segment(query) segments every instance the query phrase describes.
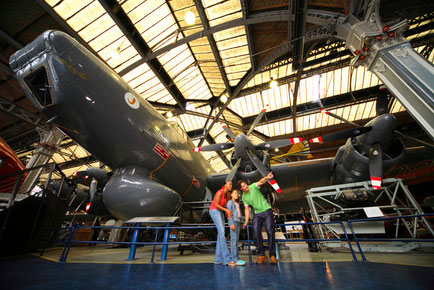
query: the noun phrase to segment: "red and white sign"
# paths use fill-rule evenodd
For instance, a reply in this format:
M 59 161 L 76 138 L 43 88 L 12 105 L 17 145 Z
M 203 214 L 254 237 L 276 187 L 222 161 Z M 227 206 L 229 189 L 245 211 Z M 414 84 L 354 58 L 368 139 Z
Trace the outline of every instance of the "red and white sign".
M 166 151 L 165 151 L 163 147 L 157 143 L 154 147 L 153 150 L 161 157 L 165 160 L 167 160 L 168 159 L 170 154 Z
M 192 181 L 194 185 L 198 188 L 200 188 L 200 182 L 197 180 L 196 180 L 194 176 L 193 177 Z

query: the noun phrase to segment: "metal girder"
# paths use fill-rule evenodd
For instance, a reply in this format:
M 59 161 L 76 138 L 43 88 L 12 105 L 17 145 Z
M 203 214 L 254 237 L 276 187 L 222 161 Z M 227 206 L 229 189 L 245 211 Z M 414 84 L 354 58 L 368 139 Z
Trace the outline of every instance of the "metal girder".
M 116 0 L 98 0 L 113 20 L 138 52 L 145 61 L 148 65 L 167 90 L 177 103 L 180 108 L 185 109 L 185 98 L 173 82 L 171 78 L 158 60 L 156 59 L 146 59 L 146 55 L 148 55 L 151 51 L 151 50 L 127 15 Z
M 293 35 L 290 41 L 293 42 L 292 48 L 293 59 L 293 63 L 292 67 L 294 71 L 300 69 L 302 65 L 303 56 L 304 52 L 304 45 L 305 39 L 304 41 L 305 32 L 307 8 L 307 0 L 299 0 L 295 2 L 295 8 L 294 13 L 295 11 L 294 31 Z
M 23 46 L 7 34 L 1 30 L 0 31 L 0 38 L 6 41 L 7 42 L 17 50 L 18 50 L 24 47 Z
M 39 116 L 24 109 L 10 101 L 0 97 L 0 109 L 6 112 L 19 118 L 20 119 L 25 121 L 35 126 L 43 128 L 45 130 L 50 130 L 50 128 L 48 124 Z
M 219 71 L 222 79 L 224 83 L 226 91 L 230 97 L 231 93 L 232 90 L 227 77 L 222 60 L 219 53 L 216 43 L 213 37 L 213 35 L 207 35 L 207 38 L 211 48 L 214 57 L 218 66 Z M 202 24 L 205 30 L 209 30 L 210 26 L 203 6 L 201 0 L 194 0 L 195 5 L 197 10 Z
M 50 159 L 65 136 L 60 130 L 55 127 L 47 131 L 43 129 L 37 128 L 37 130 L 40 135 L 40 141 L 33 155 L 26 165 L 27 168 L 30 168 L 38 166 L 47 164 Z M 39 168 L 41 169 L 33 170 L 29 173 L 21 187 L 19 193 L 26 193 L 30 192 L 36 183 L 39 177 L 42 172 L 43 168 Z
M 297 100 L 299 89 L 300 81 L 302 76 L 303 70 L 301 69 L 300 68 L 297 72 L 296 78 L 294 86 L 293 97 L 292 115 L 293 127 L 293 132 L 296 133 L 297 131 L 297 123 L 296 125 L 297 117 L 296 119 L 297 113 Z
M 200 66 L 198 61 L 189 44 L 188 46 L 189 50 L 194 60 L 194 64 L 192 65 L 197 65 L 197 69 L 199 70 L 203 77 L 204 75 L 201 66 Z M 203 79 L 205 82 L 208 88 L 212 95 L 212 93 L 211 86 L 210 86 L 208 81 L 204 76 Z M 174 12 L 171 6 L 170 5 L 169 0 L 166 0 L 167 5 L 169 9 L 170 10 L 172 15 L 174 15 Z M 184 38 L 185 36 L 183 32 L 183 28 L 179 29 L 179 33 L 182 33 Z M 173 78 L 175 78 L 174 76 Z
M 252 68 L 256 67 L 255 55 L 253 45 L 253 37 L 252 32 L 249 25 L 244 25 L 246 32 L 248 49 L 249 49 L 250 60 Z M 242 9 L 243 19 L 245 20 L 247 19 L 249 15 L 249 11 L 248 2 L 247 0 L 240 0 L 241 8 Z
M 322 108 L 318 102 L 312 102 L 296 105 L 297 117 L 318 113 L 319 109 L 323 108 L 328 110 L 350 105 L 368 102 L 376 99 L 379 90 L 379 86 L 372 87 L 352 92 L 353 93 L 346 93 L 321 99 Z M 266 112 L 264 118 L 258 125 L 263 125 L 267 123 L 291 119 L 293 112 L 293 107 L 285 107 L 277 110 Z M 243 118 L 243 125 L 249 127 L 257 116 L 251 116 Z M 354 101 L 353 96 L 354 96 L 356 101 Z
M 269 65 L 274 61 L 280 57 L 290 52 L 292 47 L 290 42 L 286 42 L 277 48 L 260 63 L 255 69 L 251 68 L 244 76 L 237 85 L 233 91 L 233 95 L 229 97 L 227 101 L 222 107 L 216 115 L 210 125 L 208 126 L 206 134 L 208 133 L 216 122 L 216 121 L 234 98 L 238 96 L 244 86 L 258 73 L 265 67 Z M 325 34 L 322 36 L 314 35 L 313 39 L 318 39 L 322 37 L 329 37 Z M 199 144 L 202 144 L 204 139 L 203 138 Z M 322 26 L 320 28 L 316 30 L 322 30 Z M 212 112 L 211 110 L 210 115 L 211 117 Z M 308 37 L 305 38 L 308 39 Z
M 8 66 L 2 62 L 0 60 L 0 69 L 2 70 L 10 76 L 9 80 L 10 79 L 11 79 L 13 74 L 12 71 L 9 66 Z
M 200 38 L 211 35 L 217 32 L 233 28 L 239 26 L 244 26 L 268 22 L 283 21 L 292 21 L 294 20 L 287 10 L 283 10 L 281 11 L 277 11 L 261 13 L 249 16 L 245 19 L 241 18 L 226 22 L 198 32 L 181 39 L 176 42 L 163 47 L 153 52 L 151 52 L 144 58 L 132 64 L 119 72 L 121 76 L 144 63 L 158 56 L 179 46 Z M 307 10 L 306 22 L 324 26 L 328 26 L 330 21 L 337 21 L 336 19 L 342 21 L 345 19 L 345 15 L 330 12 L 313 10 Z
M 209 117 L 209 115 L 201 112 L 187 110 L 183 110 L 174 105 L 164 104 L 156 102 L 148 102 L 157 109 L 172 111 L 174 115 L 187 114 L 200 117 L 207 118 Z M 223 122 L 239 130 L 244 132 L 244 126 L 230 121 L 228 121 L 221 118 L 220 118 L 216 121 L 221 122 Z M 267 138 L 268 137 L 259 132 L 253 130 L 252 135 L 253 135 L 262 140 L 266 140 Z

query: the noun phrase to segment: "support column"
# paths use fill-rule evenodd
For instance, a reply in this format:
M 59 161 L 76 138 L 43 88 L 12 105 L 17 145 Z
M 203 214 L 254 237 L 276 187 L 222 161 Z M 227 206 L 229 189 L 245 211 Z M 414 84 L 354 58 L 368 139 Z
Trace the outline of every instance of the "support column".
M 434 140 L 434 66 L 413 49 L 409 43 L 403 43 L 379 51 L 376 57 L 369 68 L 373 72 L 378 76 L 380 80 L 384 83 L 392 94 L 397 97 L 401 103 L 418 123 L 423 127 L 430 137 Z
M 38 144 L 34 154 L 26 166 L 28 168 L 47 164 L 54 153 L 56 151 L 58 146 L 65 136 L 60 130 L 54 127 L 49 131 L 40 128 L 36 128 L 36 129 L 40 135 L 40 140 L 41 140 Z M 30 192 L 30 191 L 38 180 L 43 168 L 38 169 L 30 171 L 23 184 L 21 188 L 19 193 L 24 194 Z
M 390 26 L 383 24 L 380 18 L 380 0 L 370 0 L 369 8 L 363 19 L 359 19 L 353 15 L 348 15 L 345 20 L 338 22 L 335 31 L 337 37 L 346 41 L 345 45 L 355 56 L 350 65 L 356 67 L 362 65 L 377 75 L 390 91 L 401 103 L 413 117 L 434 141 L 434 66 L 413 49 L 403 34 L 409 27 L 407 19 Z

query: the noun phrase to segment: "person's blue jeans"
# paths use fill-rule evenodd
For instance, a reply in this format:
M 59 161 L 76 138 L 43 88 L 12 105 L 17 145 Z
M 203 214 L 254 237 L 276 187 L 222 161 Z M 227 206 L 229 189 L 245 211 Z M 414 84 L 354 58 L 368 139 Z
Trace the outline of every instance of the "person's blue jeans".
M 227 265 L 231 260 L 231 259 L 227 245 L 226 238 L 225 239 L 224 217 L 223 212 L 217 209 L 213 209 L 215 210 L 209 210 L 210 215 L 217 229 L 217 240 L 215 256 L 214 263 L 222 263 L 223 265 Z
M 236 263 L 236 262 L 240 260 L 240 259 L 238 256 L 238 244 L 240 229 L 240 222 L 234 220 L 235 230 L 230 229 L 230 238 L 231 256 L 232 262 Z
M 274 217 L 271 209 L 264 212 L 254 214 L 253 223 L 253 228 L 257 246 L 257 251 L 259 256 L 265 256 L 264 246 L 263 248 L 262 227 L 264 221 L 267 233 L 269 249 L 270 256 L 276 256 L 275 235 L 275 226 Z

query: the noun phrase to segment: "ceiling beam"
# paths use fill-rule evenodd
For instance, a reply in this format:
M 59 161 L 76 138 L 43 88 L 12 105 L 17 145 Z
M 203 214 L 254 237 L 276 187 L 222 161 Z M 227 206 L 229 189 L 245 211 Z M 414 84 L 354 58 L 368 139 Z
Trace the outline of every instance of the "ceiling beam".
M 119 2 L 115 0 L 98 0 L 110 16 L 134 47 L 143 59 L 151 52 L 151 50 L 127 15 L 119 4 Z M 176 102 L 181 109 L 185 109 L 185 98 L 176 86 L 171 78 L 159 61 L 156 58 L 145 61 Z
M 219 71 L 222 79 L 224 83 L 226 91 L 229 96 L 232 94 L 232 89 L 229 83 L 220 54 L 215 41 L 212 34 L 206 36 L 210 45 L 212 52 L 218 66 Z M 204 30 L 209 30 L 210 26 L 201 0 L 194 0 L 195 5 L 197 10 L 202 24 L 204 28 Z
M 43 118 L 31 112 L 26 110 L 18 105 L 0 96 L 0 110 L 19 118 L 36 127 L 40 127 L 48 131 L 50 130 L 50 127 Z
M 306 17 L 307 9 L 307 0 L 297 0 L 295 2 L 294 13 L 295 11 L 294 31 L 290 40 L 292 42 L 292 46 L 293 62 L 292 67 L 294 71 L 300 69 L 302 65 L 304 49 L 304 45 L 305 41 L 304 37 L 305 35 Z
M 183 110 L 176 106 L 167 104 L 164 104 L 156 102 L 149 102 L 151 105 L 157 109 L 171 111 L 176 117 L 176 115 L 187 114 L 200 117 L 207 118 L 209 117 L 209 115 L 201 112 L 187 110 Z M 220 118 L 216 121 L 220 122 L 227 123 L 226 124 L 243 132 L 245 131 L 245 128 L 241 125 L 222 118 Z M 253 130 L 252 135 L 253 135 L 258 138 L 265 141 L 268 137 L 261 133 Z
M 23 46 L 7 34 L 1 30 L 0 31 L 0 38 L 4 40 L 12 46 L 17 50 L 18 50 L 24 47 Z
M 330 110 L 339 107 L 347 106 L 355 104 L 368 102 L 376 99 L 379 91 L 379 86 L 372 87 L 356 91 L 346 93 L 321 99 L 322 106 L 316 102 L 305 103 L 296 105 L 296 109 L 297 117 L 318 113 L 320 108 L 324 108 Z M 294 109 L 289 106 L 276 110 L 266 112 L 264 117 L 258 126 L 267 124 L 268 123 L 292 119 Z M 251 116 L 243 118 L 243 126 L 248 127 L 253 123 L 256 116 Z
M 255 57 L 255 54 L 253 46 L 253 39 L 252 30 L 251 30 L 249 25 L 245 25 L 246 34 L 247 38 L 247 42 L 249 51 L 251 65 L 254 69 L 256 65 Z M 240 0 L 243 16 L 244 21 L 248 18 L 249 14 L 249 9 L 248 0 Z

